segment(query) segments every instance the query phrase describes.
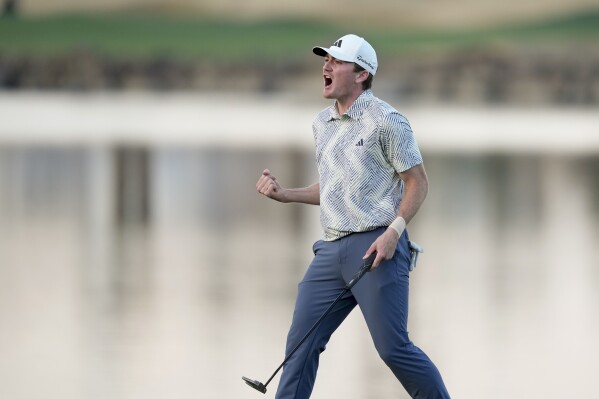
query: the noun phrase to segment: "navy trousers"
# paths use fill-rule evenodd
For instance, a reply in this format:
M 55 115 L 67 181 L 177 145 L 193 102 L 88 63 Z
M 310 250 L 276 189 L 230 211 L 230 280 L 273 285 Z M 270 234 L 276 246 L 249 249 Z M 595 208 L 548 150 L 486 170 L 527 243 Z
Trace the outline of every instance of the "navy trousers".
M 331 336 L 355 306 L 359 305 L 379 355 L 391 370 L 412 398 L 450 398 L 439 372 L 427 355 L 410 341 L 407 330 L 410 256 L 407 233 L 403 232 L 393 258 L 382 263 L 379 267 L 368 273 L 348 292 L 284 366 L 275 399 L 306 399 L 310 397 L 316 378 L 319 358 Z M 287 339 L 286 350 L 288 354 L 340 293 L 362 265 L 365 252 L 378 236 L 384 232 L 384 227 L 370 232 L 355 233 L 335 241 L 317 241 L 313 248 L 315 256 L 298 288 L 298 294 L 290 330 Z

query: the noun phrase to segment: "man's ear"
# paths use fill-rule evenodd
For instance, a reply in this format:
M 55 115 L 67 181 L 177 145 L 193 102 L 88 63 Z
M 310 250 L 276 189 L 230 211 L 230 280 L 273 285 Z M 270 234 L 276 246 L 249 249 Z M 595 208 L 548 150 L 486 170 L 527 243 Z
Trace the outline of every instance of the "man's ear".
M 361 83 L 365 81 L 369 76 L 369 72 L 365 70 L 361 71 L 360 71 L 356 78 L 356 83 Z

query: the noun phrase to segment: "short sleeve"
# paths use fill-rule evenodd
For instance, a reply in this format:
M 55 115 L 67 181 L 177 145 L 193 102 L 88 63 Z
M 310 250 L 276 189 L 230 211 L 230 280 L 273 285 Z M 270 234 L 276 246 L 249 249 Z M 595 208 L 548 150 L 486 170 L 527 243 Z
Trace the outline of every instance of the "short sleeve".
M 385 116 L 381 123 L 380 139 L 383 152 L 388 161 L 399 174 L 423 162 L 422 157 L 411 127 L 407 119 L 396 111 Z

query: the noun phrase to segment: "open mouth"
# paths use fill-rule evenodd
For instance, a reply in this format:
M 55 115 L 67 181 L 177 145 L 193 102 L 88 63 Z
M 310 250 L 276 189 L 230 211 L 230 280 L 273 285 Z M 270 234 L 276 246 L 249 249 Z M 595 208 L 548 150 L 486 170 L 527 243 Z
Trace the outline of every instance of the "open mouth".
M 332 82 L 332 78 L 326 75 L 324 75 L 324 82 L 325 88 L 331 86 L 333 81 Z

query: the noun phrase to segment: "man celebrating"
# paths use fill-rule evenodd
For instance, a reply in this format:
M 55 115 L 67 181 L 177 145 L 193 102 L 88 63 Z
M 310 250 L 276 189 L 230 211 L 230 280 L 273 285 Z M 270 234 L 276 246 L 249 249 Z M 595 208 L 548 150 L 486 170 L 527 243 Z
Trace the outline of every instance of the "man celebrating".
M 371 271 L 341 301 L 285 365 L 276 395 L 276 399 L 304 399 L 310 397 L 315 380 L 320 356 L 332 334 L 356 305 L 360 307 L 379 355 L 413 398 L 450 398 L 440 374 L 433 362 L 408 337 L 407 327 L 410 253 L 406 226 L 417 212 L 428 192 L 428 182 L 421 155 L 407 119 L 389 105 L 373 95 L 371 85 L 378 66 L 375 50 L 364 38 L 351 34 L 338 39 L 330 48 L 313 47 L 314 54 L 324 57 L 323 76 L 324 82 L 323 97 L 335 100 L 334 104 L 319 113 L 313 124 L 319 182 L 304 188 L 284 189 L 268 169 L 263 172 L 256 185 L 258 192 L 277 201 L 320 205 L 320 216 L 324 237 L 313 245 L 314 258 L 300 284 L 291 326 L 285 351 L 289 352 L 341 291 L 371 253 L 378 252 Z

